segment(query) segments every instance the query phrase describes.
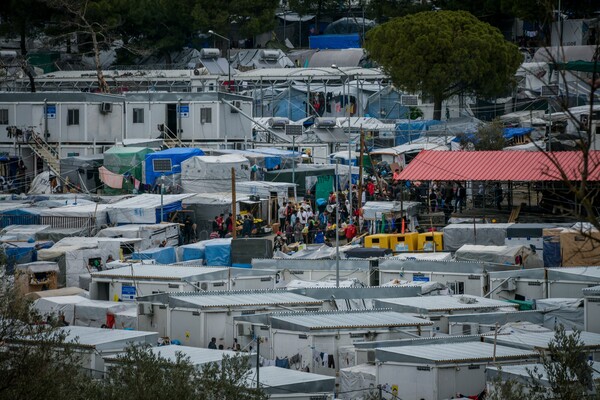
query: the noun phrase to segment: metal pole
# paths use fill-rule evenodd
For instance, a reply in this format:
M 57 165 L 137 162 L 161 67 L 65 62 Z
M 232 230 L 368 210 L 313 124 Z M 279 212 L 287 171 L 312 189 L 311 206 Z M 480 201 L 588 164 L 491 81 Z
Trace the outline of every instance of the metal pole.
M 256 361 L 256 388 L 259 389 L 259 382 L 260 382 L 259 378 L 259 374 L 260 354 L 260 336 L 258 336 L 256 342 L 257 342 Z
M 233 166 L 231 169 L 231 175 L 232 197 L 232 220 L 233 218 L 232 225 L 232 238 L 236 240 L 237 234 L 237 223 L 236 225 L 237 220 L 236 199 L 236 186 L 235 169 Z
M 340 259 L 339 250 L 339 204 L 338 181 L 338 173 L 339 159 L 340 158 L 336 159 L 335 178 L 334 183 L 335 187 L 336 199 L 336 227 L 335 231 L 336 245 L 336 287 L 339 287 L 339 282 L 340 278 L 339 273 L 339 263 Z
M 352 170 L 351 168 L 352 164 L 351 141 L 352 143 L 351 136 L 351 123 L 350 118 L 351 118 L 350 95 L 350 77 L 347 75 L 348 95 L 348 100 L 346 105 L 347 109 L 348 119 L 348 152 L 349 156 L 348 169 L 349 189 L 348 193 L 349 193 L 348 199 L 349 203 L 348 212 L 349 210 L 350 221 L 354 220 L 353 219 L 352 206 Z
M 163 200 L 164 190 L 164 175 L 162 175 L 161 178 L 161 184 L 160 188 L 161 196 L 161 211 L 160 222 L 162 223 L 164 219 L 164 204 Z
M 292 160 L 292 182 L 294 185 L 295 187 L 295 156 Z M 293 138 L 292 151 L 295 152 L 295 135 L 293 135 L 292 138 Z

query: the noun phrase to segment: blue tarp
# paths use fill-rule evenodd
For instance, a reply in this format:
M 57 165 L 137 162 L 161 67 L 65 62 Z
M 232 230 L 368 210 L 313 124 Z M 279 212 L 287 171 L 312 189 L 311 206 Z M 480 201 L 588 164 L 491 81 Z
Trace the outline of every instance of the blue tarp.
M 181 252 L 180 256 L 181 260 L 179 261 L 189 261 L 194 260 L 205 259 L 205 248 L 207 241 L 201 241 L 196 243 L 180 246 L 179 248 Z
M 309 36 L 309 47 L 312 49 L 338 49 L 359 48 L 361 47 L 360 40 L 360 36 L 357 32 L 352 34 L 335 34 L 327 35 Z
M 40 249 L 44 249 L 51 248 L 55 243 L 51 241 L 41 241 L 37 242 L 10 242 L 3 245 L 7 259 L 8 272 L 13 271 L 15 265 L 33 262 L 37 261 L 37 251 Z
M 504 139 L 508 140 L 513 138 L 517 136 L 523 136 L 531 133 L 535 129 L 531 128 L 505 128 L 504 127 L 503 132 Z
M 164 221 L 168 221 L 170 213 L 177 211 L 179 211 L 183 209 L 181 200 L 167 204 L 164 204 L 162 207 L 163 212 L 162 219 L 161 218 L 161 206 L 156 207 L 156 223 L 160 223 Z
M 396 136 L 395 145 L 398 146 L 407 143 L 420 137 L 423 132 L 428 130 L 430 126 L 438 125 L 442 121 L 432 120 L 425 120 L 421 121 L 403 122 L 396 124 Z
M 171 264 L 176 262 L 176 253 L 174 247 L 164 247 L 160 248 L 154 248 L 141 251 L 133 253 L 131 259 L 134 260 L 154 260 L 160 264 Z
M 191 157 L 204 155 L 203 151 L 197 148 L 173 148 L 153 153 L 147 154 L 145 158 L 145 175 L 146 183 L 153 186 L 156 182 L 156 179 L 162 175 L 166 176 L 181 173 L 181 163 Z M 167 159 L 171 161 L 171 172 L 155 171 L 153 161 L 158 159 Z
M 5 228 L 11 225 L 40 225 L 40 218 L 39 211 L 29 208 L 30 209 L 25 208 L 21 209 L 16 209 L 4 211 L 0 214 L 0 228 Z
M 205 258 L 207 266 L 231 266 L 231 239 L 213 239 L 206 244 L 205 249 Z

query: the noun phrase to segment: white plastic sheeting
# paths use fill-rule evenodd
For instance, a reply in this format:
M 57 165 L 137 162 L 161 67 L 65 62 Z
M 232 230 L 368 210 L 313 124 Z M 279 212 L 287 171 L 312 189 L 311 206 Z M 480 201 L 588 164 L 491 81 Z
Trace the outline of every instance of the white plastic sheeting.
M 177 246 L 179 237 L 179 223 L 162 223 L 160 224 L 134 224 L 107 228 L 98 232 L 97 237 L 116 238 L 120 237 L 125 238 L 138 238 L 142 239 L 139 245 L 139 250 L 143 250 L 159 246 L 163 241 L 167 241 L 167 246 Z
M 243 156 L 236 154 L 227 154 L 219 156 L 199 156 L 193 157 L 181 163 L 182 171 L 181 177 L 183 189 L 185 193 L 205 193 L 220 192 L 231 187 L 231 169 L 235 169 L 235 175 L 236 181 L 250 181 L 250 162 Z
M 472 261 L 487 262 L 506 265 L 522 265 L 526 268 L 543 268 L 543 262 L 541 258 L 528 247 L 524 246 L 494 246 L 472 245 L 465 244 L 456 251 L 455 255 L 456 261 Z M 520 257 L 521 264 L 517 263 Z
M 508 228 L 514 224 L 508 223 L 495 223 L 493 224 L 451 224 L 443 228 L 444 238 L 444 251 L 455 252 L 462 246 L 466 244 L 479 245 L 487 245 L 504 246 Z
M 136 223 L 145 224 L 153 224 L 157 222 L 157 210 L 160 210 L 161 206 L 165 207 L 173 203 L 179 202 L 190 196 L 189 194 L 169 195 L 143 194 L 106 206 L 111 223 L 126 224 L 132 224 Z
M 354 366 L 340 369 L 340 398 L 346 400 L 358 400 L 370 398 L 374 398 L 377 393 L 376 373 L 377 367 L 373 364 L 361 364 Z

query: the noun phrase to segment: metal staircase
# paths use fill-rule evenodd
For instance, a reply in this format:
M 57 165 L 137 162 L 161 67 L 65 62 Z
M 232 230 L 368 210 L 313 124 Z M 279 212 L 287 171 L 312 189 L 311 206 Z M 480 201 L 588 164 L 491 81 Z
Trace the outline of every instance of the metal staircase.
M 48 144 L 42 137 L 42 136 L 34 132 L 30 132 L 31 135 L 28 139 L 27 143 L 31 150 L 45 162 L 49 170 L 55 174 L 56 176 L 60 176 L 60 157 L 58 152 L 56 148 Z
M 163 137 L 163 143 L 166 148 L 183 147 L 187 147 L 174 132 L 167 127 L 164 123 L 161 128 L 163 129 L 162 133 Z

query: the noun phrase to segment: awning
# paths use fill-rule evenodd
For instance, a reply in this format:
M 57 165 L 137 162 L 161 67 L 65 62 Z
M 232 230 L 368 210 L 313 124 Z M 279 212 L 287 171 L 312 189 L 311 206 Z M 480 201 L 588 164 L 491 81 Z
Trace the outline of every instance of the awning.
M 421 151 L 400 174 L 400 179 L 405 180 L 488 181 L 560 181 L 565 180 L 560 173 L 564 173 L 566 179 L 573 181 L 581 181 L 582 161 L 582 152 L 576 151 L 548 153 L 544 152 L 512 151 Z M 588 175 L 587 180 L 592 181 L 600 181 L 600 151 L 589 151 Z M 559 165 L 560 169 L 556 167 L 555 163 Z

